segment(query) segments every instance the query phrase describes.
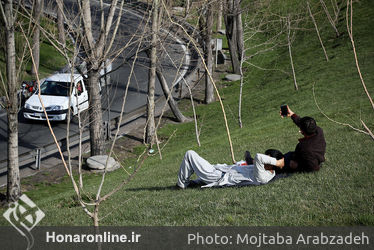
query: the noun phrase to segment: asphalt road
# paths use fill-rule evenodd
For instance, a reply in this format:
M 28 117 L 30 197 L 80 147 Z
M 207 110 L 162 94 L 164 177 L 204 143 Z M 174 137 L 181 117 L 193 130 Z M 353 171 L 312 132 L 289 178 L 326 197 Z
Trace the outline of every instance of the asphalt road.
M 110 74 L 110 85 L 102 89 L 103 116 L 106 121 L 108 118 L 108 109 L 110 112 L 110 118 L 112 119 L 119 116 L 124 98 L 123 98 L 127 85 L 131 70 L 132 59 L 124 61 L 134 54 L 139 44 L 136 42 L 124 50 L 118 58 L 113 63 L 113 69 L 118 69 Z M 38 148 L 44 148 L 48 145 L 53 144 L 53 139 L 46 122 L 38 121 L 31 121 L 24 119 L 21 111 L 19 114 L 19 149 L 20 161 L 22 161 L 22 156 L 32 154 Z M 138 55 L 128 89 L 128 93 L 125 104 L 125 117 L 146 104 L 148 83 L 149 59 L 144 51 Z M 167 53 L 159 56 L 158 60 L 162 66 L 165 77 L 170 86 L 180 79 L 187 71 L 189 63 L 186 49 L 177 38 L 170 36 L 164 42 Z M 126 10 L 122 16 L 118 34 L 114 43 L 114 48 L 118 49 L 122 47 L 132 38 L 133 34 L 140 35 L 144 29 L 144 21 L 142 16 L 134 12 Z M 0 172 L 6 171 L 7 145 L 7 119 L 5 111 L 3 109 L 0 113 L 0 153 Z M 58 140 L 63 140 L 66 136 L 67 126 L 65 122 L 52 122 L 53 130 Z M 78 128 L 77 124 L 73 122 L 70 126 L 70 134 L 74 135 L 78 133 Z M 159 82 L 157 80 L 156 85 L 156 98 L 163 95 Z M 70 15 L 74 16 L 74 8 L 71 0 L 63 2 L 72 10 Z M 93 20 L 97 28 L 100 20 L 99 16 L 92 15 Z M 183 64 L 186 69 L 180 71 L 174 66 Z M 99 7 L 93 0 L 92 13 L 97 13 L 94 9 Z M 139 45 L 144 48 L 147 44 Z

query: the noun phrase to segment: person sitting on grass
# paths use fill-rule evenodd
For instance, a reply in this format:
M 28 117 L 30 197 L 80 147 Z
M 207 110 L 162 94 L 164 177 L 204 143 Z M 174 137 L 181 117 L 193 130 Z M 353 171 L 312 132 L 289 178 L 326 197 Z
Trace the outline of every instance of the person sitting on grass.
M 246 161 L 237 162 L 237 163 L 233 165 L 219 164 L 213 165 L 192 150 L 186 152 L 179 169 L 177 185 L 180 188 L 184 189 L 188 187 L 191 182 L 196 183 L 205 183 L 206 185 L 201 187 L 226 186 L 233 186 L 245 183 L 246 185 L 250 184 L 257 185 L 268 183 L 275 175 L 274 167 L 279 167 L 284 165 L 284 156 L 279 150 L 269 149 L 263 154 L 258 153 L 253 160 L 247 150 L 245 157 Z M 194 172 L 198 176 L 197 180 L 192 181 L 189 179 Z
M 309 117 L 305 117 L 301 118 L 296 114 L 287 106 L 287 117 L 291 117 L 294 123 L 299 127 L 299 131 L 303 136 L 303 138 L 299 139 L 299 142 L 296 146 L 295 151 L 289 152 L 285 154 L 284 166 L 280 166 L 280 170 L 276 172 L 307 172 L 318 171 L 321 167 L 321 165 L 325 160 L 326 142 L 324 136 L 323 130 L 318 126 L 313 118 Z

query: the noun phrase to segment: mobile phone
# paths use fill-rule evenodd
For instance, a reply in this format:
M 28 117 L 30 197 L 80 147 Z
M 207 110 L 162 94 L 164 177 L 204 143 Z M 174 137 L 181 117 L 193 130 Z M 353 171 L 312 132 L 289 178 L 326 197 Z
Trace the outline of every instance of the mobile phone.
M 281 105 L 280 109 L 281 107 L 281 114 L 284 118 L 285 117 L 288 115 L 288 109 L 287 105 Z

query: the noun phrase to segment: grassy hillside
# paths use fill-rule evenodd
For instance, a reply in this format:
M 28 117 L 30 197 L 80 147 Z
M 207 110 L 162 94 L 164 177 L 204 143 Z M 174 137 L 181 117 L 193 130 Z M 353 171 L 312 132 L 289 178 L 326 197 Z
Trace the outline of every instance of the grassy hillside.
M 268 148 L 276 148 L 284 152 L 293 150 L 300 135 L 290 119 L 280 119 L 279 114 L 279 104 L 287 103 L 297 114 L 312 116 L 324 130 L 327 143 L 326 161 L 318 173 L 297 174 L 270 184 L 256 187 L 178 190 L 174 188 L 180 163 L 185 152 L 191 148 L 212 163 L 229 163 L 231 159 L 221 111 L 218 103 L 200 105 L 197 109 L 201 131 L 201 147 L 197 146 L 194 134 L 194 124 L 168 125 L 159 132 L 163 140 L 170 139 L 163 151 L 163 161 L 156 156 L 148 158 L 134 180 L 101 207 L 101 216 L 108 215 L 101 221 L 102 225 L 276 225 L 374 225 L 374 167 L 373 140 L 368 136 L 328 120 L 317 108 L 313 95 L 313 84 L 315 88 L 315 97 L 321 109 L 333 119 L 362 129 L 360 118 L 374 130 L 374 113 L 360 83 L 345 25 L 345 9 L 343 9 L 339 29 L 343 34 L 337 39 L 323 14 L 316 16 L 330 60 L 326 62 L 312 23 L 306 20 L 304 26 L 310 30 L 297 32 L 292 46 L 299 91 L 294 90 L 292 76 L 276 71 L 261 70 L 251 67 L 246 68 L 243 102 L 243 129 L 238 128 L 237 111 L 239 84 L 222 82 L 219 89 L 223 95 L 237 161 L 241 159 L 245 150 L 261 152 Z M 43 185 L 27 194 L 46 214 L 41 225 L 91 225 L 90 221 L 75 201 L 70 182 L 55 185 Z M 374 66 L 373 24 L 374 2 L 363 0 L 354 4 L 354 34 L 360 66 L 370 93 L 374 93 L 374 77 L 371 73 Z M 291 73 L 287 47 L 281 46 L 261 56 L 254 56 L 250 62 L 264 68 L 277 68 Z M 108 175 L 104 192 L 109 190 L 128 175 L 122 169 Z M 91 175 L 86 177 L 87 183 L 85 187 L 88 195 L 96 189 L 100 180 L 99 176 Z M 134 159 L 127 159 L 125 169 L 133 172 Z M 192 110 L 187 110 L 186 115 L 192 115 Z M 0 218 L 1 225 L 7 223 Z M 278 11 L 290 11 L 285 8 Z M 169 138 L 175 130 L 175 136 Z
M 54 72 L 59 70 L 66 65 L 66 61 L 63 56 L 59 53 L 47 39 L 41 33 L 41 40 L 39 74 L 40 79 L 44 78 L 50 75 Z M 26 55 L 23 59 L 23 70 L 21 73 L 19 81 L 19 85 L 21 85 L 22 81 L 27 81 L 32 80 L 31 69 L 32 65 L 32 61 L 30 56 L 30 52 L 26 49 Z M 6 80 L 6 68 L 5 59 L 6 47 L 5 30 L 1 30 L 0 33 L 3 37 L 0 43 L 0 72 Z M 18 27 L 16 27 L 16 35 L 15 39 L 17 59 L 20 59 L 26 45 L 25 43 L 25 39 Z M 56 32 L 56 25 L 53 21 L 43 18 L 42 21 L 42 26 L 47 29 L 51 32 Z M 4 88 L 1 84 L 0 91 L 0 96 L 4 95 Z M 28 22 L 24 17 L 22 21 L 27 24 Z

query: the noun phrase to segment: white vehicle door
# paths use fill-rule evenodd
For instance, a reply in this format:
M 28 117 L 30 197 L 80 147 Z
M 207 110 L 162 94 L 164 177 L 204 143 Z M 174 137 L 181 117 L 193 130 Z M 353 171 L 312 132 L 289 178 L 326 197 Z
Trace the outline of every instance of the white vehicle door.
M 88 94 L 84 84 L 82 80 L 79 80 L 76 84 L 76 98 L 78 99 L 78 103 L 79 111 L 82 111 L 87 109 L 88 107 Z

